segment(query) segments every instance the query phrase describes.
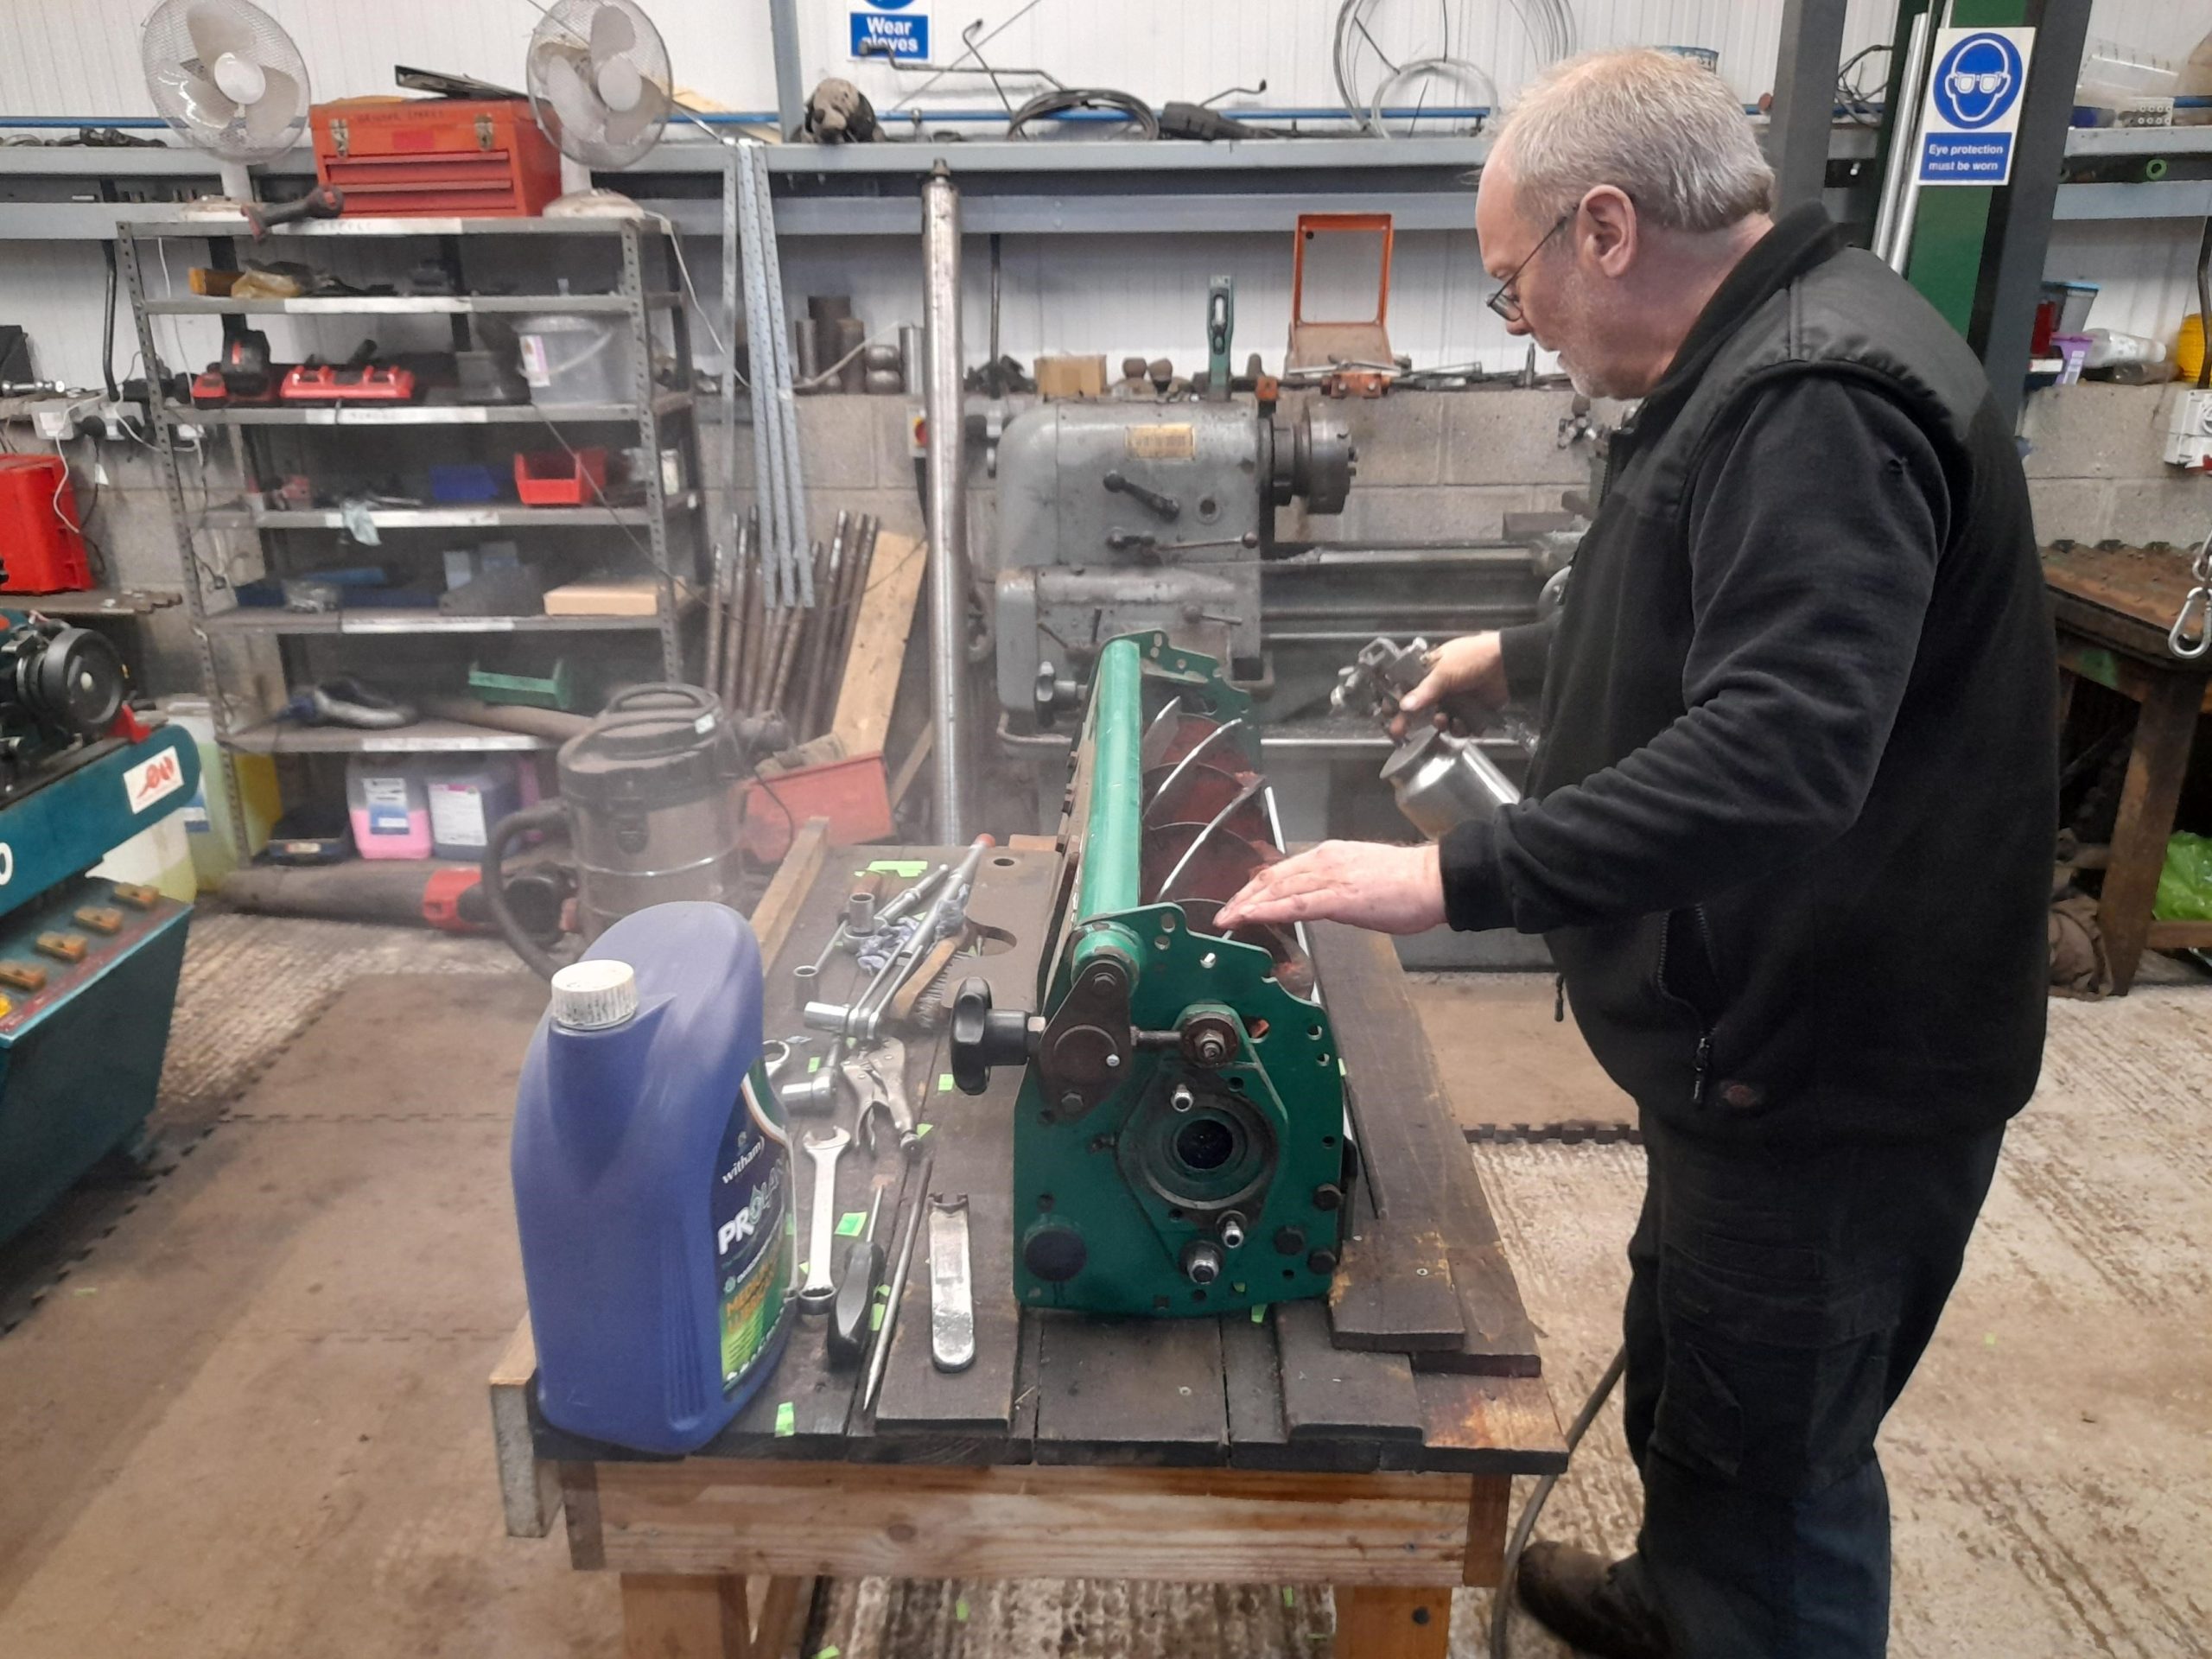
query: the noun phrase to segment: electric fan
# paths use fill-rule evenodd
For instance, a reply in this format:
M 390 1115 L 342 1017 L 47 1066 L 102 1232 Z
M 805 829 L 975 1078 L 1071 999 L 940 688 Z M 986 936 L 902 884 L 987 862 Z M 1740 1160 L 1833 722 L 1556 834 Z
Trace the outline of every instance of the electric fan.
M 574 166 L 570 191 L 545 209 L 549 216 L 640 213 L 635 203 L 619 193 L 589 188 L 588 168 L 629 167 L 654 147 L 673 109 L 671 63 L 663 40 L 648 17 L 632 0 L 552 0 L 533 33 L 526 58 L 527 86 L 537 124 Z
M 246 163 L 275 159 L 300 142 L 309 116 L 309 89 L 305 61 L 289 36 L 273 18 L 247 0 L 164 0 L 143 27 L 141 57 L 148 88 L 161 115 L 187 142 L 217 156 L 226 198 L 200 203 L 198 211 L 236 215 L 253 202 Z

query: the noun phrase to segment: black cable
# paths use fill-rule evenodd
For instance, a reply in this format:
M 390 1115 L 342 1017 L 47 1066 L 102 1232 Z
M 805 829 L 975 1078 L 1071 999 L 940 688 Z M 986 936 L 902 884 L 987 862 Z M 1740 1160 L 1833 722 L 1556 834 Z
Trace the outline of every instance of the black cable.
M 1021 137 L 1025 127 L 1039 119 L 1079 109 L 1110 110 L 1121 112 L 1146 140 L 1156 139 L 1160 133 L 1159 119 L 1149 105 L 1133 95 L 1107 88 L 1058 88 L 1038 95 L 1014 112 L 1007 130 L 1007 138 Z
M 105 305 L 102 350 L 102 364 L 105 388 L 111 404 L 120 404 L 119 388 L 111 366 L 118 300 L 118 267 L 113 241 L 103 241 L 101 245 L 105 264 Z

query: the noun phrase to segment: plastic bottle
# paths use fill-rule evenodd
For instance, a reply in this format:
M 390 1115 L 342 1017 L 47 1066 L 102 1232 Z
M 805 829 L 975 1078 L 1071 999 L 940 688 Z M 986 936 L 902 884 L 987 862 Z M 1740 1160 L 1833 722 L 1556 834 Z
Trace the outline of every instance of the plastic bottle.
M 2166 342 L 2140 335 L 2098 328 L 2087 331 L 2091 343 L 2084 367 L 2094 370 L 2126 364 L 2156 365 L 2167 361 L 2169 353 Z
M 678 1454 L 702 1446 L 737 1414 L 775 1368 L 796 1309 L 789 1137 L 761 1062 L 762 969 L 757 940 L 743 917 L 719 903 L 658 905 L 621 919 L 553 982 L 553 1003 L 530 1045 L 518 1097 L 511 1161 L 525 1283 L 539 1363 L 539 1404 L 549 1421 L 570 1433 L 646 1452 Z
M 429 857 L 434 846 L 423 772 L 416 764 L 391 755 L 358 754 L 347 760 L 346 796 L 356 850 L 363 859 L 419 859 Z
M 435 857 L 471 861 L 480 858 L 492 825 L 524 805 L 516 764 L 508 757 L 457 756 L 432 761 L 423 771 Z

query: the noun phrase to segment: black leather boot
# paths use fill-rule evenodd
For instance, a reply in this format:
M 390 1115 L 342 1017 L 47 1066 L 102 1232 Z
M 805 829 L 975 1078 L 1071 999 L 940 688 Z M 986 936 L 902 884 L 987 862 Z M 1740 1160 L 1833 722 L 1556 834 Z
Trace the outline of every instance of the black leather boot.
M 1521 1603 L 1540 1624 L 1580 1652 L 1600 1659 L 1669 1659 L 1672 1651 L 1658 1613 L 1638 1594 L 1631 1576 L 1620 1573 L 1624 1563 L 1611 1562 L 1593 1552 L 1565 1544 L 1541 1541 L 1529 1544 L 1519 1560 L 1516 1584 Z

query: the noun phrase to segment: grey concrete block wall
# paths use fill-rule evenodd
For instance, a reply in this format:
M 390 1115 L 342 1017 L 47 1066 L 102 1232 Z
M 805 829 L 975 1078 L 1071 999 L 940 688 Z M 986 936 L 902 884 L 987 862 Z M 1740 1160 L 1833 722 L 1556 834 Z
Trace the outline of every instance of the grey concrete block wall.
M 2160 460 L 2171 410 L 2183 388 L 2173 385 L 2137 387 L 2085 383 L 2073 386 L 2048 388 L 2029 396 L 2019 432 L 2030 448 L 2024 461 L 2039 538 L 2094 542 L 2110 537 L 2133 543 L 2193 543 L 2212 531 L 2212 474 L 2183 473 Z

